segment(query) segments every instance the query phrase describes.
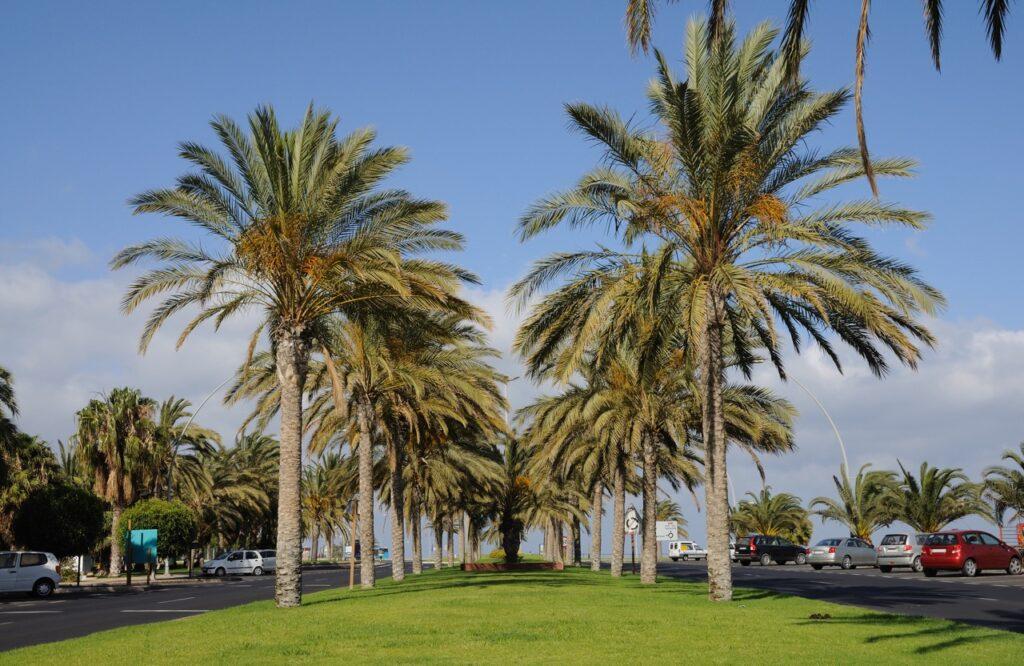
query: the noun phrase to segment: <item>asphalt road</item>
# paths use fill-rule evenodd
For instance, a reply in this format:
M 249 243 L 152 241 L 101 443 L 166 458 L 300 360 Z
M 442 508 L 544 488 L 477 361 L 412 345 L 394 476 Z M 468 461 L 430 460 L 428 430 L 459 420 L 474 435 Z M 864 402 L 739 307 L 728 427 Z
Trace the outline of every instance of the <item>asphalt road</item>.
M 934 617 L 1024 633 L 1024 576 L 1013 576 L 1000 572 L 983 572 L 973 579 L 963 578 L 957 573 L 940 572 L 934 579 L 900 569 L 886 575 L 877 569 L 860 567 L 849 572 L 834 567 L 816 571 L 809 566 L 799 566 L 794 564 L 761 566 L 754 564 L 747 567 L 733 566 L 734 585 L 761 589 L 899 614 Z M 659 563 L 659 574 L 697 580 L 706 580 L 706 565 L 702 563 Z
M 68 639 L 118 627 L 160 621 L 189 616 L 264 599 L 272 599 L 274 594 L 274 576 L 265 576 L 171 586 L 144 591 L 60 594 L 41 600 L 22 595 L 0 595 L 0 651 L 41 643 Z M 347 584 L 348 567 L 303 571 L 303 591 L 309 593 Z M 390 565 L 377 567 L 377 577 L 390 576 Z M 360 578 L 356 567 L 356 582 Z

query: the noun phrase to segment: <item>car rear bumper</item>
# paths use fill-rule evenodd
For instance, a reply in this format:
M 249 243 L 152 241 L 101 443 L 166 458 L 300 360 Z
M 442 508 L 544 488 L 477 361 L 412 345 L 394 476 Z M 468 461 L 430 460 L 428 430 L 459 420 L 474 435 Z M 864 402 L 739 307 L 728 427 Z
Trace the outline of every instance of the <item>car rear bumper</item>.
M 962 568 L 964 560 L 962 556 L 941 555 L 927 554 L 922 554 L 921 559 L 922 568 L 935 569 L 958 570 Z
M 812 553 L 807 556 L 807 563 L 812 564 L 833 565 L 838 564 L 835 553 L 829 554 Z
M 911 552 L 891 555 L 881 554 L 877 556 L 877 566 L 906 567 L 910 567 L 917 555 Z

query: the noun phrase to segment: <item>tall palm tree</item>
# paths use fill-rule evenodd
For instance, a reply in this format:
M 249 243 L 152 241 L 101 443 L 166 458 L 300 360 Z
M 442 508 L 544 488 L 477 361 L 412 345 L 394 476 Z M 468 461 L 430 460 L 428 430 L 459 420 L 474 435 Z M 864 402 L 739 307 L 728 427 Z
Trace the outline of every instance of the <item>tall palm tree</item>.
M 936 532 L 945 528 L 949 523 L 969 515 L 984 514 L 978 485 L 971 482 L 960 469 L 931 467 L 927 462 L 922 462 L 917 478 L 899 463 L 903 477 L 900 481 L 897 506 L 898 518 L 919 532 Z
M 733 511 L 731 517 L 732 528 L 738 535 L 757 534 L 782 537 L 798 543 L 803 543 L 810 535 L 810 525 L 807 511 L 802 507 L 800 498 L 789 493 L 772 494 L 770 486 L 765 486 L 759 493 L 747 492 L 748 499 L 741 500 Z
M 13 420 L 18 414 L 18 408 L 14 390 L 12 374 L 5 368 L 0 365 L 0 446 L 10 441 L 16 432 Z M 4 468 L 0 468 L 1 474 Z M 4 477 L 0 476 L 0 481 Z
M 1024 517 L 1024 443 L 1020 443 L 1019 451 L 1008 450 L 1003 453 L 1002 460 L 1012 463 L 1008 465 L 990 467 L 985 470 L 984 493 L 992 503 L 995 514 L 1001 518 L 1007 510 L 1013 511 L 1018 519 Z
M 117 388 L 102 399 L 95 399 L 77 413 L 76 444 L 83 464 L 93 477 L 93 490 L 111 505 L 112 513 L 109 572 L 116 577 L 121 571 L 120 515 L 135 499 L 138 492 L 144 488 L 145 475 L 148 471 L 145 461 L 153 439 L 155 427 L 153 420 L 157 402 L 142 395 L 138 389 Z
M 872 542 L 871 534 L 880 527 L 889 525 L 896 517 L 893 507 L 896 494 L 896 474 L 890 471 L 874 470 L 869 471 L 870 464 L 865 464 L 858 471 L 852 483 L 845 467 L 841 465 L 840 474 L 833 477 L 838 498 L 816 497 L 810 502 L 809 507 L 812 512 L 826 520 L 832 520 L 847 526 L 851 535 Z
M 385 308 L 408 299 L 418 279 L 405 273 L 399 259 L 409 251 L 457 249 L 462 244 L 459 235 L 432 227 L 447 216 L 443 203 L 416 199 L 403 190 L 380 189 L 381 181 L 408 159 L 404 148 L 371 149 L 376 133 L 366 128 L 340 138 L 336 134 L 338 121 L 311 106 L 295 130 L 283 131 L 271 107 L 258 107 L 249 117 L 248 134 L 231 119 L 218 115 L 211 124 L 228 157 L 191 142 L 182 143 L 180 155 L 199 170 L 179 178 L 176 187 L 145 192 L 132 200 L 136 213 L 160 213 L 184 219 L 212 238 L 209 244 L 162 238 L 123 249 L 112 261 L 113 268 L 127 267 L 150 257 L 164 264 L 136 279 L 122 302 L 127 313 L 154 297 L 165 298 L 148 319 L 139 346 L 144 352 L 156 331 L 174 314 L 198 305 L 199 313 L 187 324 L 178 340 L 179 346 L 198 325 L 209 320 L 217 326 L 234 315 L 257 309 L 262 318 L 249 346 L 250 356 L 265 332 L 274 352 L 280 385 L 281 437 L 279 476 L 276 601 L 281 608 L 301 604 L 301 526 L 300 499 L 302 400 L 310 354 L 322 339 L 324 318 L 356 309 Z M 431 301 L 429 292 L 417 296 Z
M 686 42 L 687 82 L 678 82 L 660 53 L 658 75 L 648 90 L 658 127 L 653 132 L 631 125 L 610 109 L 580 103 L 566 106 L 574 127 L 604 148 L 604 165 L 585 175 L 574 189 L 542 199 L 521 219 L 520 234 L 525 240 L 561 223 L 576 227 L 600 225 L 616 231 L 624 248 L 557 254 L 540 262 L 511 291 L 520 303 L 532 302 L 545 284 L 565 279 L 564 285 L 536 302 L 516 341 L 532 369 L 565 381 L 573 375 L 595 348 L 613 348 L 610 341 L 634 343 L 645 360 L 661 357 L 650 351 L 668 345 L 680 350 L 699 379 L 703 400 L 702 439 L 705 447 L 710 597 L 717 600 L 731 599 L 725 450 L 727 441 L 723 394 L 727 359 L 733 358 L 738 369 L 748 375 L 762 349 L 783 377 L 784 333 L 799 352 L 805 334 L 841 369 L 834 340 L 846 342 L 879 377 L 888 371 L 890 362 L 883 350 L 906 366 L 917 367 L 921 345 L 933 345 L 933 336 L 915 317 L 938 310 L 944 299 L 907 265 L 878 254 L 853 229 L 859 225 L 923 228 L 928 215 L 876 200 L 826 204 L 823 194 L 864 174 L 854 149 L 840 149 L 823 155 L 810 148 L 809 135 L 837 113 L 850 96 L 846 90 L 816 93 L 804 82 L 783 86 L 786 62 L 769 49 L 778 32 L 763 23 L 737 44 L 731 22 L 709 51 L 707 23 L 690 22 Z M 907 177 L 912 161 L 892 158 L 874 163 L 876 173 Z M 655 312 L 658 327 L 638 325 L 637 311 Z
M 869 18 L 872 0 L 860 0 L 860 10 L 855 53 L 855 112 L 858 140 L 863 167 L 873 193 L 877 198 L 878 190 L 868 151 L 863 119 L 862 91 L 865 75 L 866 49 L 870 35 Z M 811 0 L 791 0 L 785 33 L 782 43 L 782 54 L 788 66 L 787 78 L 794 83 L 799 79 L 799 67 L 806 47 L 804 37 L 809 20 Z M 652 20 L 655 12 L 655 0 L 628 0 L 626 13 L 627 39 L 633 54 L 640 50 L 646 52 L 650 49 Z M 987 34 L 996 61 L 1001 60 L 1002 46 L 1011 0 L 980 0 L 980 13 L 984 16 Z M 942 0 L 923 0 L 924 25 L 936 71 L 941 71 L 941 46 L 943 23 L 943 11 Z M 712 40 L 726 29 L 728 0 L 709 0 L 709 32 Z

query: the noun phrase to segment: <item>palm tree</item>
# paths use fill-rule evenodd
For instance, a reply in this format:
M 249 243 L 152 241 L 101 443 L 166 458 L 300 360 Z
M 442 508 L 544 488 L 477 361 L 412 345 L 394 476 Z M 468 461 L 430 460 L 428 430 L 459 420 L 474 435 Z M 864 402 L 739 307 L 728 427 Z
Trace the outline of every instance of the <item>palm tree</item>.
M 879 195 L 868 151 L 863 119 L 862 91 L 865 75 L 866 47 L 870 36 L 869 19 L 871 0 L 861 0 L 855 58 L 855 112 L 860 155 L 867 179 L 874 195 Z M 785 33 L 782 43 L 782 55 L 788 66 L 787 78 L 794 84 L 798 81 L 800 64 L 807 46 L 803 40 L 810 14 L 810 0 L 791 0 Z M 642 50 L 646 53 L 651 46 L 651 29 L 655 6 L 655 0 L 628 0 L 626 15 L 627 37 L 632 53 Z M 1010 0 L 980 0 L 980 12 L 985 18 L 987 34 L 994 57 L 1000 61 L 1007 17 L 1009 13 Z M 941 71 L 941 48 L 943 13 L 942 0 L 923 0 L 923 17 L 935 70 Z M 726 29 L 728 0 L 709 0 L 711 42 Z
M 13 377 L 8 370 L 0 365 L 0 445 L 8 443 L 17 431 L 12 420 L 19 414 L 13 386 Z M 0 467 L 0 475 L 4 468 Z M 1 481 L 4 476 L 0 476 Z
M 95 399 L 77 413 L 77 429 L 74 436 L 83 465 L 92 474 L 94 491 L 112 506 L 110 574 L 116 576 L 121 572 L 120 517 L 124 509 L 135 501 L 138 492 L 144 488 L 144 476 L 148 471 L 145 464 L 145 453 L 150 449 L 155 427 L 153 420 L 156 404 L 152 399 L 143 396 L 139 390 L 130 388 L 117 388 L 102 399 Z
M 871 534 L 880 527 L 889 525 L 896 517 L 893 508 L 896 491 L 895 473 L 889 471 L 875 470 L 867 471 L 871 464 L 865 464 L 859 470 L 852 483 L 849 477 L 845 465 L 840 467 L 840 475 L 833 476 L 838 498 L 816 497 L 810 502 L 809 507 L 812 513 L 821 516 L 823 520 L 831 520 L 841 523 L 849 529 L 850 535 L 872 543 Z
M 302 501 L 304 533 L 311 537 L 311 559 L 316 563 L 319 553 L 318 544 L 320 535 L 326 536 L 329 544 L 334 533 L 347 531 L 345 516 L 345 508 L 352 497 L 349 492 L 353 489 L 357 469 L 351 458 L 344 458 L 336 452 L 329 452 L 321 456 L 314 465 L 307 466 L 303 471 L 303 494 Z
M 447 215 L 443 203 L 416 199 L 404 191 L 378 189 L 383 179 L 409 158 L 402 148 L 370 149 L 376 134 L 367 128 L 338 139 L 336 118 L 310 107 L 296 130 L 283 131 L 272 108 L 260 107 L 250 115 L 248 135 L 230 119 L 219 115 L 211 124 L 229 157 L 191 142 L 181 144 L 181 155 L 199 170 L 180 178 L 174 188 L 146 192 L 131 200 L 137 213 L 155 212 L 185 219 L 215 240 L 207 244 L 162 238 L 124 249 L 111 261 L 114 268 L 123 268 L 150 257 L 164 264 L 138 278 L 124 297 L 123 310 L 130 313 L 151 297 L 166 297 L 147 320 L 139 347 L 144 352 L 156 331 L 174 314 L 196 305 L 200 311 L 183 330 L 178 345 L 200 324 L 211 319 L 217 327 L 231 316 L 255 309 L 263 316 L 249 346 L 250 357 L 264 331 L 275 356 L 280 385 L 281 439 L 279 477 L 276 601 L 280 608 L 301 604 L 301 518 L 300 499 L 302 398 L 311 350 L 323 340 L 323 323 L 328 316 L 358 309 L 386 308 L 407 299 L 416 290 L 417 278 L 406 274 L 399 259 L 407 252 L 456 249 L 462 244 L 459 235 L 431 227 Z M 419 293 L 420 300 L 434 300 L 430 293 Z
M 1024 516 L 1024 443 L 1021 443 L 1019 451 L 1008 450 L 1003 453 L 1002 460 L 1009 461 L 1012 465 L 988 467 L 984 472 L 984 494 L 991 501 L 995 515 L 1001 519 L 1007 510 L 1015 512 L 1018 519 Z
M 923 227 L 928 215 L 876 200 L 824 204 L 823 194 L 864 174 L 854 149 L 840 149 L 824 155 L 810 149 L 809 135 L 837 113 L 850 96 L 845 90 L 817 94 L 802 81 L 788 87 L 782 84 L 786 63 L 769 49 L 778 32 L 762 23 L 737 45 L 730 22 L 712 50 L 707 50 L 708 24 L 694 21 L 687 26 L 687 82 L 677 82 L 660 53 L 658 75 L 648 91 L 659 130 L 648 131 L 632 126 L 610 109 L 582 104 L 566 106 L 574 127 L 603 147 L 605 164 L 583 177 L 576 188 L 540 200 L 520 221 L 520 234 L 524 240 L 563 222 L 574 227 L 600 224 L 617 231 L 624 250 L 606 249 L 555 255 L 540 262 L 511 291 L 520 303 L 532 302 L 543 285 L 566 277 L 566 283 L 538 301 L 518 334 L 517 345 L 533 371 L 566 381 L 595 350 L 631 342 L 642 360 L 661 358 L 655 350 L 666 345 L 679 350 L 699 379 L 703 400 L 702 439 L 705 448 L 710 597 L 717 600 L 731 600 L 725 451 L 727 440 L 723 395 L 727 358 L 748 376 L 762 349 L 783 377 L 784 333 L 799 351 L 805 334 L 841 369 L 833 340 L 849 344 L 879 377 L 890 369 L 884 349 L 906 366 L 917 367 L 921 345 L 933 345 L 933 336 L 914 317 L 933 312 L 944 303 L 941 295 L 919 278 L 911 267 L 877 253 L 852 230 L 855 225 Z M 877 174 L 909 176 L 910 159 L 876 161 Z
M 171 498 L 172 491 L 181 481 L 175 482 L 175 477 L 179 477 L 195 465 L 190 465 L 182 460 L 194 458 L 197 453 L 209 450 L 212 445 L 220 441 L 219 434 L 191 421 L 190 401 L 172 396 L 159 404 L 150 450 L 147 453 L 149 459 L 145 465 L 147 480 L 145 484 L 154 496 L 166 495 Z
M 958 468 L 939 468 L 929 466 L 927 462 L 922 462 L 918 478 L 899 464 L 903 477 L 900 483 L 897 508 L 897 517 L 919 532 L 927 533 L 940 531 L 953 521 L 971 515 L 984 513 L 978 486 L 970 482 L 967 476 Z
M 796 543 L 804 543 L 810 535 L 810 524 L 807 511 L 802 507 L 800 498 L 788 493 L 772 494 L 770 486 L 765 486 L 759 493 L 747 492 L 748 499 L 741 500 L 731 516 L 732 529 L 737 535 L 754 534 L 783 537 Z

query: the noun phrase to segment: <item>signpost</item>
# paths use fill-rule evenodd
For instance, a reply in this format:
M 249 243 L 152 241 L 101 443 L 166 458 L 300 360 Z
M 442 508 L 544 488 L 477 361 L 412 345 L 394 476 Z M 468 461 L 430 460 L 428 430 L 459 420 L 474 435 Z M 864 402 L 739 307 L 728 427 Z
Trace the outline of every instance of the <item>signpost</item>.
M 143 563 L 147 565 L 147 584 L 149 584 L 152 571 L 157 559 L 157 545 L 158 531 L 154 529 L 129 530 L 129 542 L 128 547 L 129 565 L 128 582 L 130 586 L 131 567 L 136 563 Z
M 631 569 L 633 574 L 636 574 L 635 549 L 635 535 L 640 526 L 640 516 L 635 507 L 631 506 L 627 511 L 625 515 L 624 526 L 630 536 L 631 542 Z
M 677 521 L 672 520 L 668 521 L 656 521 L 656 538 L 658 542 L 667 541 L 675 541 L 678 537 L 678 525 Z

